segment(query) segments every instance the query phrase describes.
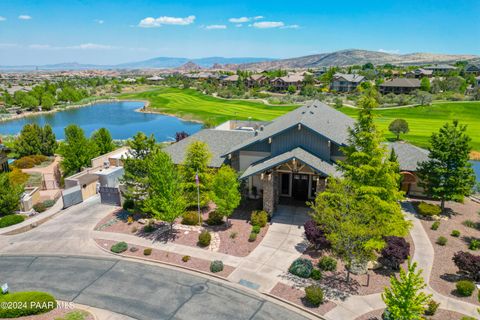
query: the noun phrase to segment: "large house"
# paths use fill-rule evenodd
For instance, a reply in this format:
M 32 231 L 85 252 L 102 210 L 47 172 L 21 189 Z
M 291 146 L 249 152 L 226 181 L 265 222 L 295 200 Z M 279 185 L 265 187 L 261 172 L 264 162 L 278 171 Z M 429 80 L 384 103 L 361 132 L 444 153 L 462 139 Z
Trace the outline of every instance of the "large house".
M 457 68 L 453 66 L 445 64 L 435 64 L 437 65 L 428 66 L 423 69 L 434 71 L 433 72 L 445 73 L 451 71 L 458 69 Z
M 341 175 L 334 163 L 345 158 L 340 148 L 348 144 L 348 128 L 354 124 L 353 119 L 338 111 L 318 101 L 313 101 L 268 123 L 244 122 L 245 123 L 227 122 L 214 129 L 205 129 L 164 149 L 170 154 L 175 164 L 183 163 L 187 147 L 191 143 L 196 140 L 205 142 L 209 147 L 212 156 L 209 166 L 217 168 L 224 164 L 231 165 L 239 174 L 241 180 L 245 181 L 249 197 L 263 199 L 263 208 L 272 214 L 280 200 L 287 201 L 297 200 L 303 202 L 314 199 L 317 193 L 324 190 L 328 177 Z M 396 143 L 388 146 L 395 149 L 403 174 L 409 177 L 403 187 L 406 192 L 420 192 L 415 174 L 417 162 L 425 160 L 425 152 L 418 148 L 405 143 Z
M 391 93 L 398 94 L 407 94 L 413 91 L 420 89 L 421 83 L 419 79 L 411 78 L 396 78 L 391 80 L 387 81 L 379 85 L 380 93 L 385 94 Z
M 350 92 L 355 90 L 362 82 L 366 81 L 365 77 L 360 75 L 354 74 L 344 74 L 338 73 L 333 76 L 332 82 L 330 86 L 330 90 L 338 92 Z
M 407 73 L 406 76 L 412 78 L 421 78 L 425 77 L 429 78 L 433 77 L 433 70 L 429 70 L 421 68 L 419 68 Z
M 274 79 L 270 82 L 270 84 L 273 90 L 280 91 L 285 91 L 291 86 L 295 87 L 298 91 L 302 87 L 304 79 L 304 75 L 298 74 L 292 74 L 282 77 L 278 77 Z
M 480 75 L 480 64 L 470 64 L 465 68 L 465 72 L 470 74 L 479 75 Z

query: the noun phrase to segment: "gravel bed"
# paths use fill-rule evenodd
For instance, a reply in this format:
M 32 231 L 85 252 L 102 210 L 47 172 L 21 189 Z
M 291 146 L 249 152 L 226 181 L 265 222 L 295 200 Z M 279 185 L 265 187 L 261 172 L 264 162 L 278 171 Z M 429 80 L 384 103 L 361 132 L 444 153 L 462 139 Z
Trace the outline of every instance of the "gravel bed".
M 431 320 L 459 320 L 465 315 L 452 311 L 442 309 L 438 309 L 435 315 L 433 316 L 426 317 L 426 319 Z M 356 318 L 355 320 L 382 320 L 381 316 L 384 310 L 385 309 L 378 309 L 380 310 L 375 310 Z
M 77 309 L 64 309 L 58 308 L 43 314 L 28 316 L 27 316 L 16 318 L 14 319 L 23 320 L 58 320 L 63 320 L 63 316 L 64 317 L 68 314 L 75 312 L 81 312 L 85 315 L 84 320 L 95 320 L 94 316 L 90 313 L 86 311 Z
M 469 252 L 473 254 L 480 255 L 480 251 L 473 251 L 468 249 L 468 245 L 469 239 L 473 237 L 480 239 L 480 231 L 465 226 L 461 223 L 466 220 L 471 220 L 480 224 L 480 204 L 474 202 L 466 197 L 464 204 L 452 202 L 447 202 L 446 207 L 451 213 L 448 220 L 441 220 L 438 230 L 431 230 L 432 221 L 424 220 L 420 220 L 429 237 L 434 249 L 435 255 L 430 281 L 431 288 L 444 295 L 464 301 L 479 305 L 477 297 L 478 293 L 478 289 L 469 297 L 461 297 L 456 294 L 455 289 L 456 282 L 462 278 L 457 274 L 458 269 L 455 265 L 452 259 L 455 252 L 462 251 Z M 441 246 L 435 243 L 439 236 L 447 237 L 448 241 L 445 246 Z M 452 230 L 459 230 L 461 235 L 458 238 L 451 236 Z M 430 201 L 426 202 L 438 204 L 438 202 Z
M 325 301 L 324 303 L 317 307 L 311 305 L 306 301 L 304 299 L 305 294 L 304 291 L 299 289 L 292 286 L 281 283 L 277 283 L 277 284 L 270 292 L 270 294 L 288 301 L 305 308 L 317 314 L 322 315 L 326 314 L 329 311 L 336 307 L 335 303 L 331 301 Z

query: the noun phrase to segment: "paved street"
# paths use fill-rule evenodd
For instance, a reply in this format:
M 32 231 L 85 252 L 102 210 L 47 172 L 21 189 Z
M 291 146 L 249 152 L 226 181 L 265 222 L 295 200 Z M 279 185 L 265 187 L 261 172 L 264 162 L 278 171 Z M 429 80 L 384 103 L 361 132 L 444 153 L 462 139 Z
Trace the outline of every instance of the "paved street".
M 138 319 L 290 319 L 288 320 L 305 319 L 300 315 L 250 293 L 201 277 L 158 266 L 107 258 L 65 257 L 52 256 L 2 256 L 0 260 L 0 282 L 8 282 L 12 291 L 39 290 L 50 292 L 58 299 L 106 309 Z

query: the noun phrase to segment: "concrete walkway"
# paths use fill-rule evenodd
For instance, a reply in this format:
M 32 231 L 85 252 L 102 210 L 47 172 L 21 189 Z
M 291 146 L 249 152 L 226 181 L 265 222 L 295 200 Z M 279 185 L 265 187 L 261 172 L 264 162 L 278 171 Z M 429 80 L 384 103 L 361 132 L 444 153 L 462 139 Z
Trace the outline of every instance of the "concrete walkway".
M 402 203 L 402 208 L 407 219 L 412 222 L 412 228 L 410 232 L 412 238 L 415 246 L 413 261 L 417 262 L 418 268 L 423 270 L 422 274 L 427 284 L 425 292 L 433 295 L 433 299 L 441 303 L 440 308 L 453 311 L 473 317 L 479 317 L 477 310 L 478 306 L 442 295 L 435 291 L 428 285 L 434 260 L 434 249 L 420 221 L 415 215 L 415 210 L 410 202 L 406 201 Z M 325 315 L 329 319 L 335 319 L 353 320 L 363 314 L 376 310 L 386 308 L 381 298 L 381 293 L 364 296 L 351 296 L 343 301 L 336 301 L 337 307 L 333 309 Z
M 276 284 L 280 280 L 280 276 L 286 273 L 292 262 L 299 257 L 308 245 L 303 237 L 303 224 L 308 219 L 307 208 L 286 206 L 280 205 L 272 218 L 271 224 L 265 237 L 259 245 L 246 257 L 245 256 L 237 269 L 228 277 L 229 280 L 263 292 L 269 292 Z

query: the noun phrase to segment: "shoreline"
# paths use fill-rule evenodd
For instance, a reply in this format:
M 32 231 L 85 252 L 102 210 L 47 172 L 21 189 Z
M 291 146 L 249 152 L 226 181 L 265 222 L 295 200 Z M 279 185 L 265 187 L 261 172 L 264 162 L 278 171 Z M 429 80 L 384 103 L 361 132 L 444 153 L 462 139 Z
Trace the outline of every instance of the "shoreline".
M 38 111 L 34 112 L 30 111 L 24 112 L 20 114 L 16 114 L 10 117 L 0 117 L 0 123 L 5 122 L 31 117 L 39 116 L 49 114 L 53 114 L 59 112 L 66 111 L 70 109 L 74 109 L 86 107 L 90 106 L 97 103 L 113 102 L 124 101 L 117 98 L 104 98 L 95 100 L 79 104 L 75 104 L 67 105 L 64 107 L 59 108 L 55 108 L 51 110 L 45 111 Z

